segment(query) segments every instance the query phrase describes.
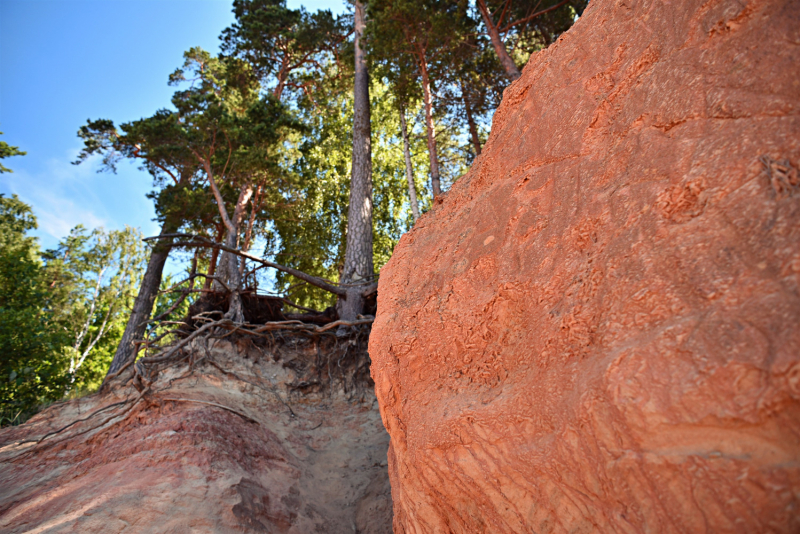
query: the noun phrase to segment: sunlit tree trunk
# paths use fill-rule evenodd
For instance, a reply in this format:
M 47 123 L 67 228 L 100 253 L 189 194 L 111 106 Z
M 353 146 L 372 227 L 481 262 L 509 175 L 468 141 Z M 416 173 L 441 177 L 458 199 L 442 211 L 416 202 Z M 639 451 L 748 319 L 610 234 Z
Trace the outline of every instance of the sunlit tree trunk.
M 240 323 L 244 321 L 243 308 L 240 294 L 241 286 L 240 257 L 224 250 L 220 258 L 220 273 L 230 293 L 229 298 L 229 309 L 226 316 L 234 322 Z M 253 188 L 250 183 L 241 188 L 232 219 L 228 218 L 226 213 L 224 219 L 226 228 L 225 245 L 231 248 L 238 249 L 239 242 L 239 230 L 247 205 L 253 193 Z M 224 204 L 220 203 L 220 212 L 226 212 Z
M 405 108 L 400 108 L 400 114 L 401 130 L 404 146 L 404 152 L 406 175 L 408 185 L 410 205 L 415 223 L 419 216 L 419 210 L 416 189 L 413 176 L 413 170 L 410 151 L 410 146 L 406 120 L 405 115 Z
M 508 77 L 513 81 L 517 80 L 521 75 L 521 73 L 507 51 L 505 45 L 500 36 L 497 26 L 493 21 L 487 5 L 484 0 L 476 0 L 477 7 L 480 12 L 488 32 L 493 47 Z
M 345 260 L 341 281 L 345 284 L 357 284 L 363 281 L 371 281 L 374 275 L 372 221 L 373 204 L 372 197 L 371 128 L 370 119 L 369 82 L 365 51 L 360 47 L 365 27 L 365 9 L 363 3 L 356 0 L 354 21 L 355 37 L 355 72 L 354 97 L 353 149 Z M 361 294 L 363 287 L 350 287 L 344 300 L 340 299 L 338 306 L 340 318 L 353 321 L 363 310 L 364 300 Z
M 208 274 L 209 277 L 215 276 L 219 257 L 219 249 L 213 248 L 211 252 L 209 263 Z M 220 242 L 224 235 L 225 228 L 223 223 L 217 223 L 217 232 L 215 242 Z M 210 290 L 212 287 L 213 278 L 207 278 L 202 289 L 206 290 Z
M 226 230 L 225 245 L 234 249 L 238 247 L 239 231 L 239 226 L 249 200 L 253 192 L 253 186 L 249 183 L 242 187 L 234 209 L 233 218 L 229 217 L 224 201 L 217 185 L 209 159 L 201 159 L 213 195 L 217 204 L 221 218 Z M 240 323 L 244 321 L 243 311 L 240 293 L 241 279 L 239 267 L 239 257 L 224 250 L 220 257 L 217 276 L 224 281 L 224 285 L 217 280 L 215 285 L 215 289 L 222 290 L 227 289 L 230 293 L 229 309 L 225 316 L 233 322 Z
M 433 120 L 432 95 L 431 96 L 430 82 L 426 59 L 422 51 L 418 55 L 418 63 L 421 75 L 423 88 L 423 97 L 425 112 L 425 116 L 427 135 L 427 142 L 430 164 L 432 190 L 434 198 L 441 194 L 440 175 L 437 148 L 435 136 L 435 128 Z

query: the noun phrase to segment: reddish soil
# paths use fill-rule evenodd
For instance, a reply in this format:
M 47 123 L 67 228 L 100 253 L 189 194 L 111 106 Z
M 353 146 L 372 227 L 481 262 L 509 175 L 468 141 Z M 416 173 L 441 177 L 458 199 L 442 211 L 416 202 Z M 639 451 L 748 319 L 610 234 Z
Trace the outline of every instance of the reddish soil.
M 401 241 L 380 277 L 378 314 L 369 344 L 382 418 L 391 436 L 390 467 L 396 533 L 606 532 L 635 533 L 800 532 L 800 189 L 800 9 L 796 0 L 683 0 L 679 1 L 593 0 L 580 20 L 550 48 L 533 56 L 520 79 L 506 90 L 486 148 L 467 175 Z

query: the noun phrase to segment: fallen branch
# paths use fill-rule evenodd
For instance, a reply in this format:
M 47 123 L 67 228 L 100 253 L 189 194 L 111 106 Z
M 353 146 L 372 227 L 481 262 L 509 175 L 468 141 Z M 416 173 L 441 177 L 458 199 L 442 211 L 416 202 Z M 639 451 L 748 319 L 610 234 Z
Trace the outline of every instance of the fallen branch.
M 302 310 L 314 313 L 322 313 L 317 310 L 299 305 L 284 297 L 280 297 L 281 300 L 286 304 L 292 307 Z
M 192 241 L 173 243 L 172 246 L 195 247 L 203 247 L 216 248 L 251 260 L 264 265 L 289 274 L 320 288 L 343 298 L 346 298 L 346 291 L 344 288 L 335 286 L 327 282 L 322 279 L 295 269 L 271 262 L 267 260 L 211 240 L 204 237 L 191 234 L 175 233 L 177 234 L 167 234 L 145 238 L 144 241 L 179 238 L 189 239 Z
M 377 293 L 378 288 L 378 284 L 379 283 L 375 282 L 366 287 L 362 292 L 362 297 L 366 298 L 372 295 L 373 294 Z

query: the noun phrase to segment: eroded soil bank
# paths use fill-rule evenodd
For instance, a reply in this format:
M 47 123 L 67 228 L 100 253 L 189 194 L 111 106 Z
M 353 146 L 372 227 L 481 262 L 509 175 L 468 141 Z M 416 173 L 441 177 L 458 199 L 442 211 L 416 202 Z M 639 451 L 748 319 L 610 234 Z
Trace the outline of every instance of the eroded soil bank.
M 368 371 L 365 333 L 341 339 L 275 334 L 273 341 L 245 337 L 194 343 L 183 362 L 160 373 L 140 402 L 129 408 L 140 393 L 129 384 L 110 392 L 51 407 L 25 425 L 0 431 L 0 530 L 7 533 L 36 532 L 112 533 L 116 532 L 211 533 L 237 532 L 324 533 L 338 532 L 391 533 L 391 501 L 386 462 L 388 436 L 380 421 Z M 37 439 L 105 406 L 110 408 L 37 444 L 18 441 Z

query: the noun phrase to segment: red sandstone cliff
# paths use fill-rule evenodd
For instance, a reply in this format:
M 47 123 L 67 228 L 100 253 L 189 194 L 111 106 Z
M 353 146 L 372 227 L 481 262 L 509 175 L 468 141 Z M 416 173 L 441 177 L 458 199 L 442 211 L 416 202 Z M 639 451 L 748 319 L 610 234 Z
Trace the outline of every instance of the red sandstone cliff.
M 530 61 L 520 79 L 506 90 L 485 152 L 442 201 L 402 239 L 380 279 L 378 315 L 369 344 L 383 421 L 391 436 L 390 463 L 395 533 L 560 532 L 800 532 L 800 180 L 800 6 L 793 0 L 686 0 L 680 1 L 594 0 L 573 29 Z
M 258 532 L 302 534 L 352 532 L 382 534 L 391 531 L 391 503 L 385 462 L 388 439 L 374 405 L 374 394 L 362 379 L 368 364 L 363 339 L 315 340 L 292 336 L 272 345 L 249 337 L 232 344 L 226 340 L 193 345 L 186 362 L 161 372 L 138 403 L 138 391 L 128 386 L 50 408 L 22 426 L 0 431 L 0 533 L 227 533 Z M 36 439 L 77 420 L 76 425 L 37 444 L 19 441 Z M 109 408 L 88 419 L 88 415 L 103 407 Z

